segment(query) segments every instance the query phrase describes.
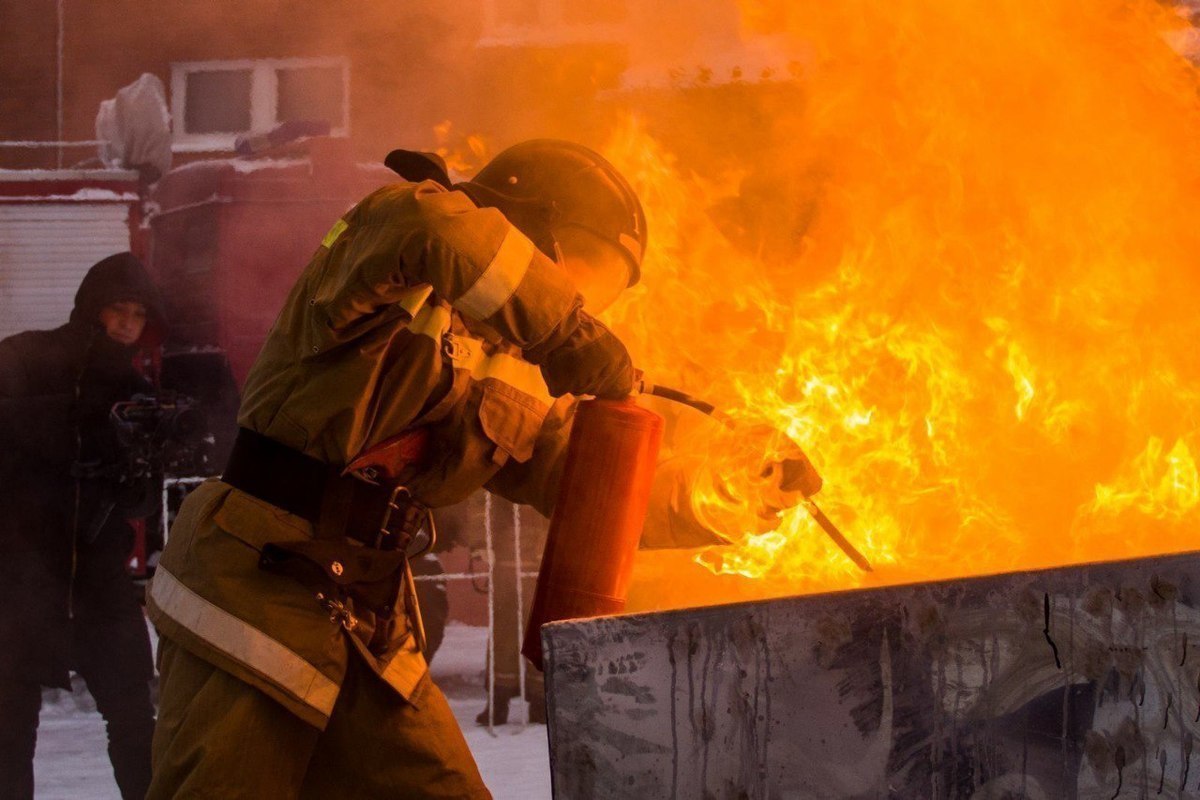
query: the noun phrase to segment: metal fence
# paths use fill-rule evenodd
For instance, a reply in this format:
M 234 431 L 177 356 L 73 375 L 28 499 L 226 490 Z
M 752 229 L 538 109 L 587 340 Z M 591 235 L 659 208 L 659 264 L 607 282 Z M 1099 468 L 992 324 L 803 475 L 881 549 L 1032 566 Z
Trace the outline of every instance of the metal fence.
M 106 140 L 51 141 L 17 140 L 0 140 L 0 148 L 36 149 L 55 148 L 74 148 L 93 147 L 108 144 Z

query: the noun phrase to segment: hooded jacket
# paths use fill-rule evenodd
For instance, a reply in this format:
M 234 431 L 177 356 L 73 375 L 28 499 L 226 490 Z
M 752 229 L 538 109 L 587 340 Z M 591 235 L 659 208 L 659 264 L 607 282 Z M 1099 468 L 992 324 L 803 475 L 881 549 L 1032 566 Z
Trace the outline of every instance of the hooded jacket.
M 146 348 L 161 344 L 167 332 L 160 295 L 140 261 L 128 251 L 104 258 L 89 269 L 76 292 L 73 309 L 69 318 L 71 322 L 81 321 L 97 325 L 101 309 L 114 302 L 129 301 L 140 302 L 147 310 L 147 326 L 136 346 Z
M 137 348 L 160 341 L 165 329 L 158 295 L 141 265 L 129 252 L 108 257 L 92 267 L 80 285 L 69 322 L 53 330 L 23 332 L 0 341 L 0 510 L 0 560 L 7 568 L 0 588 L 0 679 L 34 680 L 48 686 L 69 687 L 68 672 L 76 655 L 71 653 L 71 619 L 81 620 L 87 637 L 139 636 L 129 621 L 140 623 L 135 594 L 124 567 L 132 542 L 132 529 L 118 516 L 110 516 L 93 542 L 80 541 L 77 508 L 85 496 L 94 500 L 107 489 L 72 477 L 72 468 L 96 434 L 112 404 L 148 387 L 133 365 Z M 98 322 L 101 308 L 124 299 L 143 303 L 148 311 L 147 327 L 139 343 L 128 348 L 109 339 Z M 130 663 L 130 670 L 144 670 L 149 680 L 149 664 Z

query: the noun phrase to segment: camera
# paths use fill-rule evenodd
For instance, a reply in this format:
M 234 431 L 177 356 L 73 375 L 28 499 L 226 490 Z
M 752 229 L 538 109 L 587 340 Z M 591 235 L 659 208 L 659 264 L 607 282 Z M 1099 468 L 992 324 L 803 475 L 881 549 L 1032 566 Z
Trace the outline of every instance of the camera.
M 206 475 L 212 472 L 214 438 L 208 431 L 206 416 L 198 403 L 190 397 L 165 390 L 157 395 L 138 394 L 113 406 L 110 418 L 116 437 L 124 477 L 130 480 L 167 474 L 180 475 Z
M 212 473 L 215 459 L 215 438 L 209 431 L 206 416 L 198 403 L 190 397 L 169 391 L 156 394 L 137 394 L 112 406 L 100 437 L 108 442 L 106 456 L 94 461 L 76 463 L 73 474 L 80 479 L 77 509 L 77 529 L 83 542 L 94 542 L 114 514 L 127 519 L 145 518 L 161 513 L 161 488 L 163 475 L 207 475 Z

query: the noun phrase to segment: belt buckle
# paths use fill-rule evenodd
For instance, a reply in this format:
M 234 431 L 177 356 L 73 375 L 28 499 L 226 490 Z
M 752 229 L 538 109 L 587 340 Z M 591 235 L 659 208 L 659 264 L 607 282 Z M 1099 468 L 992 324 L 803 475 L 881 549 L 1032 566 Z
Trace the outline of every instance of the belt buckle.
M 452 333 L 448 332 L 443 335 L 442 348 L 443 356 L 449 359 L 453 362 L 458 362 L 463 360 L 470 354 L 470 346 L 461 338 Z
M 411 501 L 411 494 L 407 487 L 398 484 L 391 490 L 381 518 L 374 546 L 378 549 L 382 549 L 385 542 L 393 533 L 389 528 L 395 513 L 406 509 L 411 504 L 406 502 L 403 507 L 396 501 L 402 497 Z

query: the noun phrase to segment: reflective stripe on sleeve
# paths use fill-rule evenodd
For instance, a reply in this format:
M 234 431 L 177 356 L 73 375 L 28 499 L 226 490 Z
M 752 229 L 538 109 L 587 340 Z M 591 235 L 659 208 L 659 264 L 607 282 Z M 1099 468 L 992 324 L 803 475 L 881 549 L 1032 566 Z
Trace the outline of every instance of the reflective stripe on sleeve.
M 505 237 L 488 266 L 471 286 L 452 304 L 466 315 L 480 321 L 487 319 L 502 307 L 513 295 L 528 269 L 535 250 L 533 243 L 517 229 L 510 225 Z
M 160 611 L 227 656 L 259 673 L 306 704 L 327 717 L 331 714 L 339 692 L 339 686 L 293 650 L 205 599 L 191 590 L 160 565 L 151 582 L 150 596 Z
M 395 303 L 403 308 L 410 316 L 415 318 L 422 309 L 433 290 L 431 284 L 426 283 L 422 284 L 418 284 L 407 289 L 403 294 Z
M 408 325 L 408 330 L 414 334 L 426 336 L 440 344 L 443 335 L 451 328 L 451 316 L 449 310 L 443 306 L 433 305 L 424 305 Z

